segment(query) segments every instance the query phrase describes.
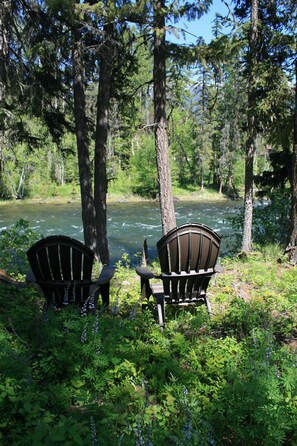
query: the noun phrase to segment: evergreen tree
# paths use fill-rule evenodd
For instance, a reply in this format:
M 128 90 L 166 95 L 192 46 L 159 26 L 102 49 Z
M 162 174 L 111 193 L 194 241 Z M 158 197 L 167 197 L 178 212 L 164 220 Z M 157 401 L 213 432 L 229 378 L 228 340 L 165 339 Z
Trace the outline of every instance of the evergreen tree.
M 156 153 L 158 174 L 159 188 L 159 194 L 161 215 L 162 227 L 164 235 L 176 226 L 176 221 L 173 201 L 171 175 L 169 160 L 169 150 L 167 128 L 166 103 L 166 68 L 165 64 L 166 58 L 165 35 L 165 0 L 154 0 L 154 121 L 155 131 Z
M 256 97 L 256 79 L 255 74 L 259 48 L 258 37 L 258 29 L 259 25 L 258 12 L 258 0 L 251 0 L 250 7 L 251 12 L 250 17 L 249 48 L 247 62 L 248 81 L 247 124 L 247 137 L 245 157 L 245 182 L 244 205 L 244 221 L 243 228 L 242 251 L 250 251 L 252 246 L 252 226 L 253 204 L 253 171 L 254 155 L 256 147 L 257 127 L 257 119 L 254 112 Z

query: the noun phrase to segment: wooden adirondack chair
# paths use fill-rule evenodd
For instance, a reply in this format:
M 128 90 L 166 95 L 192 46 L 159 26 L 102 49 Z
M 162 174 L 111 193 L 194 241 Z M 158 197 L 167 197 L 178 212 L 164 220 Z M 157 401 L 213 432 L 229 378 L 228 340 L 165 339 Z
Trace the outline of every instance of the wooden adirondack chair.
M 156 275 L 146 267 L 139 267 L 135 269 L 141 280 L 141 287 L 142 297 L 148 298 L 152 296 L 156 299 L 160 326 L 162 331 L 165 324 L 165 303 L 178 305 L 183 304 L 205 303 L 210 314 L 211 308 L 206 293 L 211 277 L 216 273 L 215 269 L 220 247 L 220 237 L 211 229 L 205 225 L 193 223 L 194 224 L 184 224 L 170 231 L 158 241 L 157 246 L 161 270 L 161 274 Z M 161 283 L 151 283 L 150 279 L 160 279 Z
M 36 243 L 27 251 L 27 255 L 31 269 L 27 275 L 26 280 L 28 284 L 37 284 L 41 289 L 49 304 L 58 307 L 69 304 L 77 304 L 82 305 L 92 294 L 96 302 L 100 293 L 102 297 L 103 305 L 109 306 L 109 291 L 110 281 L 114 274 L 114 268 L 110 266 L 104 266 L 97 281 L 92 280 L 92 272 L 94 260 L 94 252 L 78 241 L 66 236 L 50 236 L 40 240 Z

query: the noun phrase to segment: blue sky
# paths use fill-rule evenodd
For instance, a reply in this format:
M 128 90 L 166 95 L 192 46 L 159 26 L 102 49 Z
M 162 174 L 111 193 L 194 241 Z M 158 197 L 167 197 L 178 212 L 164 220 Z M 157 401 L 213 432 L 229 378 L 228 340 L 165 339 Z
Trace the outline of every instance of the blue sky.
M 167 32 L 167 39 L 175 43 L 184 44 L 191 44 L 196 43 L 198 37 L 202 36 L 208 44 L 212 38 L 212 29 L 216 13 L 219 13 L 223 15 L 227 15 L 228 11 L 227 6 L 220 0 L 213 0 L 213 3 L 208 13 L 203 15 L 198 21 L 188 22 L 185 20 L 180 21 L 179 23 L 174 25 L 175 27 L 184 29 L 187 33 L 186 34 L 186 41 L 181 34 L 178 40 L 172 33 Z M 226 3 L 230 3 L 230 0 L 227 0 Z

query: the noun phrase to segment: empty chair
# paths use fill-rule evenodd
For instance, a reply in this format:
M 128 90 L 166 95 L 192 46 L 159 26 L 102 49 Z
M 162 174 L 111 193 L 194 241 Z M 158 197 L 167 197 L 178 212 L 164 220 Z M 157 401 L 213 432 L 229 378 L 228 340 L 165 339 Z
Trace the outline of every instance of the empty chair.
M 104 265 L 97 281 L 92 280 L 92 273 L 94 261 L 94 252 L 79 241 L 66 236 L 50 236 L 40 240 L 36 243 L 27 251 L 27 255 L 31 269 L 26 277 L 27 283 L 39 285 L 49 305 L 60 307 L 67 304 L 77 304 L 82 305 L 93 294 L 95 302 L 101 293 L 103 305 L 109 306 L 109 293 L 110 281 L 114 274 L 114 267 Z
M 220 247 L 220 237 L 211 229 L 205 225 L 196 223 L 184 224 L 170 231 L 158 241 L 157 246 L 158 254 L 160 263 L 161 273 L 157 276 L 146 267 L 139 267 L 135 269 L 141 280 L 141 287 L 142 297 L 148 298 L 152 296 L 156 299 L 160 326 L 162 331 L 165 323 L 165 304 L 183 304 L 204 303 L 207 307 L 209 314 L 211 309 L 206 293 L 210 280 L 216 271 L 215 269 Z M 152 283 L 150 279 L 161 279 L 160 283 Z

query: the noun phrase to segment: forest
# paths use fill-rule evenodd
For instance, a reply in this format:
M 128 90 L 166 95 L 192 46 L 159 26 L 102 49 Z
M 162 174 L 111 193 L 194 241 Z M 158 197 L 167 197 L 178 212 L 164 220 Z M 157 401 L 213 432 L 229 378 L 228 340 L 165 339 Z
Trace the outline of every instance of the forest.
M 111 283 L 109 308 L 99 302 L 95 311 L 89 314 L 71 304 L 59 310 L 46 307 L 41 291 L 24 283 L 29 266 L 26 251 L 42 236 L 30 227 L 30 223 L 22 219 L 0 233 L 0 444 L 18 446 L 60 445 L 171 446 L 297 446 L 297 169 L 297 9 L 295 0 L 203 0 L 199 1 L 135 0 L 2 0 L 0 7 L 0 202 L 39 198 L 80 197 L 84 240 L 97 259 L 95 273 L 109 262 L 106 212 L 111 196 L 159 200 L 163 234 L 175 226 L 174 199 L 180 195 L 210 192 L 244 204 L 231 222 L 238 237 L 237 250 L 220 260 L 221 271 L 212 280 L 208 295 L 212 308 L 210 318 L 204 306 L 168 310 L 164 333 L 159 330 L 154 302 L 141 300 L 140 282 L 128 253 L 118 260 Z M 198 21 L 215 8 L 211 41 L 204 40 Z M 195 23 L 196 30 L 187 43 L 187 23 Z M 155 272 L 161 267 L 156 259 L 149 260 Z
M 293 1 L 231 2 L 225 5 L 225 15 L 217 13 L 212 24 L 213 39 L 207 44 L 199 34 L 199 18 L 208 12 L 212 2 L 170 3 L 162 10 L 162 2 L 122 2 L 26 1 L 3 1 L 0 14 L 1 38 L 1 93 L 0 197 L 5 199 L 80 193 L 86 244 L 94 247 L 93 226 L 102 239 L 106 238 L 105 204 L 108 193 L 135 194 L 148 198 L 163 197 L 158 173 L 167 155 L 170 162 L 170 182 L 175 189 L 193 190 L 211 188 L 232 198 L 245 197 L 243 247 L 247 251 L 251 249 L 251 215 L 254 198 L 265 197 L 271 203 L 284 202 L 290 215 L 287 222 L 286 241 L 295 247 L 295 218 L 296 80 L 296 9 Z M 161 98 L 159 108 L 164 115 L 167 148 L 161 147 L 159 161 L 156 155 L 156 129 L 161 121 L 157 111 L 156 98 Z M 179 26 L 180 20 L 197 23 L 197 43 L 185 44 L 183 38 L 187 31 Z M 103 261 L 108 261 L 108 254 L 104 246 L 95 247 Z M 160 49 L 156 52 L 158 32 L 162 36 Z M 179 43 L 172 43 L 171 35 L 179 36 Z

